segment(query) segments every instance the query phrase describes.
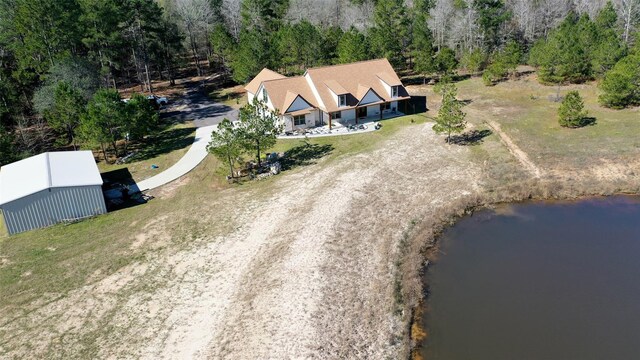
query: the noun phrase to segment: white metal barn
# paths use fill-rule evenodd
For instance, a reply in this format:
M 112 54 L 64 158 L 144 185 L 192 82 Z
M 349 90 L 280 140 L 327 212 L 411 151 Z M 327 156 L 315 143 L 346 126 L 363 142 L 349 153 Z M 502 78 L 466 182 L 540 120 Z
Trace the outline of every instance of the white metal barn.
M 9 235 L 34 229 L 49 226 L 67 220 L 73 220 L 106 213 L 106 206 L 102 190 L 103 182 L 91 151 L 69 151 L 67 152 L 53 152 L 45 153 L 3 166 L 0 170 L 0 206 Z

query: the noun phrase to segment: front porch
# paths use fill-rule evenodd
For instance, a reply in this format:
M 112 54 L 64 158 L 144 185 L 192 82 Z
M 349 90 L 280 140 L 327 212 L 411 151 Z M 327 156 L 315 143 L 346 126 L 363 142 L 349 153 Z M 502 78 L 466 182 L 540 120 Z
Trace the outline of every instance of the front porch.
M 379 115 L 341 120 L 333 120 L 331 125 L 327 124 L 313 127 L 297 129 L 293 131 L 287 131 L 283 134 L 279 135 L 278 138 L 285 139 L 291 139 L 320 137 L 358 134 L 376 131 L 381 126 L 377 122 L 406 115 L 400 111 L 383 113 L 382 117 Z
M 383 112 L 379 114 L 372 115 L 366 116 L 356 116 L 355 118 L 347 119 L 338 119 L 334 120 L 328 125 L 330 128 L 337 129 L 342 127 L 346 127 L 355 125 L 366 124 L 370 123 L 389 119 L 406 115 L 398 110 L 394 111 Z

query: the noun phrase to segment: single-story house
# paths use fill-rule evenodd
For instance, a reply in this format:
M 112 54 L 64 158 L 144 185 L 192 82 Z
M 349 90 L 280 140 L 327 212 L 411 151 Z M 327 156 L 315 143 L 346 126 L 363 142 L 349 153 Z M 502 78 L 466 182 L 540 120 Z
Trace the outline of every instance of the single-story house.
M 265 68 L 245 87 L 249 103 L 256 97 L 280 117 L 287 131 L 325 125 L 334 126 L 336 121 L 344 125 L 354 123 L 364 119 L 375 120 L 403 114 L 410 96 L 387 59 L 379 59 L 353 63 L 307 69 L 303 76 L 287 77 Z
M 102 189 L 103 181 L 91 151 L 69 151 L 65 152 L 48 152 L 0 167 L 0 204 L 5 224 L 10 235 L 55 224 L 63 221 L 79 219 L 105 213 L 107 211 Z

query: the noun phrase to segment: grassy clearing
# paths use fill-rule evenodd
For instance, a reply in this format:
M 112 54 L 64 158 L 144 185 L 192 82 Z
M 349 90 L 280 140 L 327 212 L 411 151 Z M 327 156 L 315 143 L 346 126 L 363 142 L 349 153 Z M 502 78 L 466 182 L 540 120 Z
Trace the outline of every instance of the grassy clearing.
M 10 318 L 29 309 L 37 303 L 59 297 L 74 289 L 105 277 L 130 264 L 141 261 L 164 249 L 186 246 L 205 235 L 222 234 L 234 228 L 233 213 L 224 207 L 229 200 L 250 192 L 253 197 L 269 196 L 278 176 L 257 182 L 247 182 L 236 185 L 228 184 L 225 179 L 226 169 L 214 156 L 209 156 L 192 172 L 187 176 L 188 182 L 174 190 L 171 194 L 158 197 L 147 204 L 117 211 L 70 225 L 58 225 L 13 236 L 0 238 L 0 295 L 0 312 L 3 318 Z M 367 151 L 403 127 L 425 122 L 425 116 L 414 115 L 401 117 L 384 121 L 382 129 L 372 133 L 311 139 L 310 143 L 320 146 L 331 146 L 331 151 L 323 154 L 325 159 L 320 166 L 326 166 L 342 156 Z M 169 233 L 164 235 L 170 241 L 159 248 L 155 245 L 132 247 L 137 235 L 144 232 L 145 227 L 158 219 L 171 224 Z M 159 171 L 176 161 L 187 149 L 183 148 L 127 165 L 137 179 L 149 175 L 145 168 L 152 163 L 160 164 Z M 272 151 L 284 152 L 302 144 L 302 140 L 281 140 Z M 119 166 L 101 164 L 101 170 L 113 170 Z M 284 172 L 282 176 L 298 171 L 294 169 Z M 200 212 L 203 216 L 193 217 Z
M 129 153 L 134 152 L 136 153 L 126 164 L 109 164 L 104 161 L 101 153 L 96 153 L 96 157 L 100 159 L 98 163 L 99 170 L 103 173 L 124 168 L 127 168 L 132 175 L 134 180 L 139 181 L 143 180 L 165 170 L 177 162 L 188 150 L 195 138 L 195 127 L 190 122 L 169 125 L 157 134 L 149 137 L 143 142 L 132 144 L 129 149 Z M 159 169 L 152 169 L 151 165 L 157 165 Z
M 216 89 L 211 92 L 209 96 L 213 101 L 238 109 L 246 104 L 247 100 L 246 93 L 242 85 L 238 85 L 233 87 Z

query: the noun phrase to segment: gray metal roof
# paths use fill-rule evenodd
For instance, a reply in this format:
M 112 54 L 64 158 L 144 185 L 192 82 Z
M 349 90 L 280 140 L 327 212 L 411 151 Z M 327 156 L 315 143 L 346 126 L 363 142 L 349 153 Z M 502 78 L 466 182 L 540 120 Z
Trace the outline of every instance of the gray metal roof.
M 69 151 L 65 152 L 50 152 L 41 154 L 0 167 L 0 206 L 4 204 L 49 188 L 101 185 L 103 182 L 91 151 Z

